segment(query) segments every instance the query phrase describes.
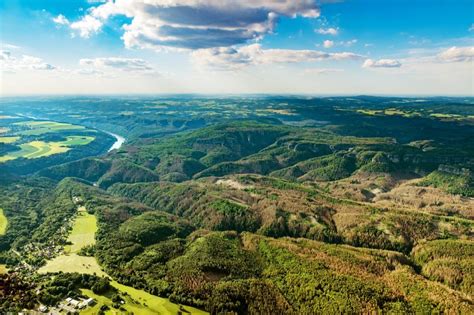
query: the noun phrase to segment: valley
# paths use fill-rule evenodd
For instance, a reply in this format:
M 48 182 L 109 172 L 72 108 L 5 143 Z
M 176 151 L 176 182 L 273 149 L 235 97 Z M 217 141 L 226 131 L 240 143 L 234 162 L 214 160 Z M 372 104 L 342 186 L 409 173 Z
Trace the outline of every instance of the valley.
M 67 239 L 68 244 L 64 248 L 64 253 L 46 262 L 47 263 L 36 271 L 40 274 L 73 273 L 94 275 L 95 276 L 111 279 L 109 275 L 102 271 L 95 257 L 91 256 L 87 253 L 95 244 L 95 234 L 97 231 L 97 224 L 95 216 L 88 213 L 84 206 L 78 206 L 76 217 L 73 221 L 72 228 Z M 137 290 L 132 287 L 124 285 L 112 280 L 110 283 L 111 287 L 118 291 L 113 295 L 124 296 L 121 305 L 121 311 L 141 314 L 176 313 L 179 311 L 186 312 L 190 314 L 205 314 L 205 312 L 189 307 L 178 306 L 166 299 L 151 295 L 142 290 Z M 84 298 L 92 298 L 100 303 L 85 308 L 80 311 L 80 314 L 97 314 L 105 304 L 111 310 L 117 301 L 111 299 L 109 292 L 102 294 L 97 294 L 93 291 L 89 289 L 81 289 L 80 291 Z M 73 202 L 77 204 L 83 204 L 83 201 L 77 197 L 73 197 Z M 64 309 L 58 308 L 50 308 L 49 311 L 64 312 Z M 106 311 L 105 314 L 116 314 L 112 311 Z
M 19 289 L 0 292 L 4 299 L 0 306 L 10 311 L 33 310 L 43 305 L 54 309 L 68 298 L 92 297 L 97 303 L 80 311 L 82 315 L 103 313 L 168 314 L 184 313 L 201 314 L 284 314 L 371 313 L 411 314 L 440 312 L 473 313 L 474 203 L 474 123 L 474 104 L 471 98 L 434 98 L 418 99 L 368 96 L 307 98 L 291 97 L 172 97 L 105 98 L 84 97 L 55 99 L 2 100 L 0 115 L 17 118 L 1 119 L 0 162 L 0 233 L 0 264 L 9 270 L 1 272 L 0 280 Z M 24 117 L 43 117 L 39 121 Z

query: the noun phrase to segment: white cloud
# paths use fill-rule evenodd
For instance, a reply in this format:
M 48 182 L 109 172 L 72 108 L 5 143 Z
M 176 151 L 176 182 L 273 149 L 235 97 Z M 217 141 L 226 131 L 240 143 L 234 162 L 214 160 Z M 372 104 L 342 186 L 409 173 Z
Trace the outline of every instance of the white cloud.
M 20 49 L 20 46 L 15 45 L 7 43 L 0 43 L 0 46 L 1 48 L 7 50 L 5 49 L 13 50 Z
M 41 63 L 33 64 L 32 63 L 31 68 L 35 70 L 52 70 L 56 69 L 56 67 L 50 64 L 39 62 Z
M 391 59 L 380 59 L 378 60 L 366 59 L 362 66 L 364 68 L 397 68 L 401 67 L 401 63 L 397 60 Z
M 6 60 L 10 59 L 11 53 L 10 51 L 2 50 L 0 50 L 0 60 Z
M 60 14 L 58 16 L 53 18 L 52 21 L 57 24 L 62 25 L 69 25 L 70 22 L 69 21 L 64 15 Z
M 474 23 L 472 24 L 471 25 L 468 30 L 469 31 L 471 32 L 474 31 Z
M 78 31 L 81 36 L 86 38 L 97 32 L 110 17 L 118 15 L 126 16 L 131 19 L 131 23 L 124 26 L 125 33 L 122 38 L 126 47 L 159 49 L 167 47 L 193 49 L 225 47 L 246 43 L 250 40 L 257 40 L 273 30 L 278 17 L 282 16 L 291 17 L 301 16 L 308 18 L 316 18 L 321 14 L 315 0 L 243 0 L 239 1 L 231 0 L 152 0 L 117 0 L 107 2 L 90 9 L 86 16 L 70 25 L 73 30 Z
M 249 66 L 282 63 L 291 63 L 314 62 L 329 60 L 356 60 L 362 58 L 362 56 L 349 52 L 331 53 L 313 50 L 268 49 L 263 49 L 259 43 L 237 48 L 214 48 L 197 50 L 192 53 L 192 59 L 194 63 L 200 67 L 210 68 L 218 70 L 237 70 Z
M 349 47 L 357 43 L 358 41 L 357 39 L 353 39 L 351 40 L 340 42 L 341 45 L 347 46 Z
M 100 69 L 112 69 L 129 72 L 151 72 L 155 70 L 150 66 L 147 61 L 142 59 L 132 58 L 109 57 L 107 58 L 81 59 L 80 58 L 79 64 L 82 66 L 87 66 Z
M 339 31 L 339 29 L 337 28 L 320 28 L 315 30 L 316 33 L 324 35 L 330 35 L 334 36 L 338 35 Z
M 8 72 L 15 72 L 25 70 L 54 70 L 57 68 L 50 64 L 46 63 L 40 58 L 27 55 L 23 55 L 18 57 L 13 55 L 10 51 L 2 50 L 0 52 L 0 67 L 1 71 Z
M 330 48 L 334 46 L 334 42 L 330 40 L 325 40 L 323 43 L 324 48 Z
M 456 47 L 454 46 L 442 52 L 437 56 L 440 61 L 447 62 L 456 62 L 473 61 L 474 59 L 474 47 Z
M 87 15 L 80 20 L 76 22 L 70 24 L 71 29 L 78 31 L 81 37 L 85 38 L 89 38 L 92 34 L 97 33 L 101 28 L 103 24 L 104 23 L 100 20 L 92 16 L 88 15 Z

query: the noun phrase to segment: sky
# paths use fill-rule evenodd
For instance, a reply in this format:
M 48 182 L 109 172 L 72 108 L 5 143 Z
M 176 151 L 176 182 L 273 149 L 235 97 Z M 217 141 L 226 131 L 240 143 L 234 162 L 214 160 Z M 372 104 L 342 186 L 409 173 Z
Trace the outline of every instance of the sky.
M 183 0 L 1 0 L 0 5 L 0 95 L 133 94 L 173 94 L 178 93 L 229 94 L 250 93 L 332 95 L 372 94 L 377 95 L 453 95 L 474 96 L 474 1 L 468 0 Z

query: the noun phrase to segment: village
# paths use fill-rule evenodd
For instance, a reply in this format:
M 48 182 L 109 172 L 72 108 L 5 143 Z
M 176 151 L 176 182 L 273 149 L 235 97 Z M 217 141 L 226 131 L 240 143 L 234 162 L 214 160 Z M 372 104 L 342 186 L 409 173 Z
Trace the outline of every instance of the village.
M 79 311 L 91 306 L 95 305 L 95 300 L 91 298 L 80 298 L 76 299 L 68 297 L 57 305 L 57 307 L 52 307 L 48 308 L 47 306 L 41 305 L 38 309 L 39 312 L 45 314 L 45 313 L 53 315 L 56 314 L 63 314 L 61 313 L 74 314 L 79 312 Z
M 50 315 L 69 314 L 80 314 L 78 313 L 88 307 L 93 306 L 97 303 L 93 298 L 79 298 L 73 299 L 75 298 L 68 297 L 59 303 L 54 307 L 48 307 L 44 305 L 40 305 L 37 310 L 24 310 L 17 315 L 33 315 L 46 314 Z

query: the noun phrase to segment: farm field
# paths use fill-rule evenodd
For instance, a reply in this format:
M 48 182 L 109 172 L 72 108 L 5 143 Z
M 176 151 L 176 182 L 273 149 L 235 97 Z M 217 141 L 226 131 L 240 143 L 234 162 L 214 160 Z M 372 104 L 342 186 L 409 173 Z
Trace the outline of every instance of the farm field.
M 68 239 L 72 244 L 65 247 L 65 253 L 76 253 L 82 248 L 86 246 L 95 244 L 95 234 L 97 230 L 97 221 L 95 216 L 88 213 L 84 207 L 79 207 L 78 214 Z
M 96 137 L 86 136 L 68 136 L 65 141 L 53 142 L 37 141 L 33 141 L 19 145 L 20 149 L 21 150 L 12 152 L 0 157 L 0 163 L 20 158 L 32 159 L 45 157 L 50 156 L 56 154 L 64 153 L 70 150 L 70 147 L 75 146 L 86 145 L 93 141 Z M 0 140 L 1 143 L 1 137 Z
M 76 254 L 80 249 L 88 245 L 95 244 L 95 234 L 97 230 L 97 221 L 94 215 L 89 214 L 84 207 L 79 207 L 77 216 L 68 239 L 72 244 L 65 247 L 65 254 L 59 256 L 47 262 L 46 265 L 39 269 L 39 273 L 58 272 L 75 272 L 89 274 L 105 275 L 94 257 L 90 257 L 80 256 Z
M 4 235 L 6 231 L 8 223 L 8 221 L 6 217 L 3 212 L 3 209 L 0 208 L 0 235 Z
M 58 272 L 71 273 L 75 272 L 85 274 L 95 274 L 99 276 L 107 276 L 100 268 L 95 258 L 93 257 L 80 256 L 76 254 L 65 254 L 57 257 L 47 262 L 47 264 L 39 269 L 37 273 L 54 273 Z
M 17 136 L 7 136 L 3 137 L 0 137 L 0 143 L 9 144 L 16 142 L 16 141 L 21 138 Z
M 379 115 L 380 116 L 400 116 L 408 118 L 416 117 L 420 117 L 421 113 L 414 111 L 406 111 L 394 108 L 388 108 L 386 109 L 379 110 L 363 109 L 359 109 L 355 111 L 358 113 L 373 116 Z
M 82 130 L 86 128 L 83 126 L 74 125 L 66 123 L 62 123 L 50 121 L 27 121 L 25 122 L 18 122 L 13 125 L 23 126 L 27 127 L 27 129 L 18 133 L 20 135 L 30 136 L 31 135 L 41 135 L 47 133 L 63 131 L 76 130 Z
M 180 312 L 188 314 L 207 314 L 206 312 L 187 306 L 183 306 L 181 307 L 171 302 L 167 299 L 152 295 L 144 291 L 135 289 L 131 287 L 117 283 L 116 281 L 112 281 L 111 285 L 119 291 L 124 299 L 125 304 L 122 307 L 128 312 L 135 314 L 151 315 L 154 314 L 177 314 Z M 98 302 L 94 307 L 84 310 L 79 314 L 97 314 L 101 306 L 105 305 L 109 306 L 111 310 L 107 311 L 106 314 L 117 314 L 112 305 L 114 304 L 109 297 L 102 295 L 97 295 L 90 290 L 82 289 L 81 292 L 86 295 L 94 299 Z
M 441 119 L 448 120 L 465 121 L 469 121 L 474 119 L 473 115 L 450 114 L 446 113 L 428 113 L 421 109 L 420 111 L 412 110 L 405 110 L 394 108 L 388 108 L 384 109 L 358 109 L 354 111 L 358 113 L 370 116 L 400 116 L 406 118 L 414 118 L 421 117 Z

